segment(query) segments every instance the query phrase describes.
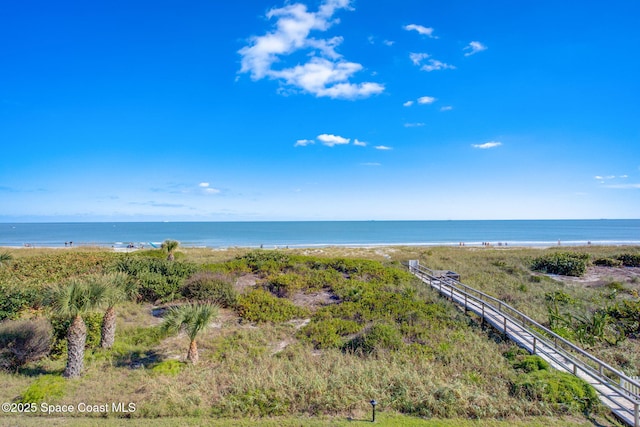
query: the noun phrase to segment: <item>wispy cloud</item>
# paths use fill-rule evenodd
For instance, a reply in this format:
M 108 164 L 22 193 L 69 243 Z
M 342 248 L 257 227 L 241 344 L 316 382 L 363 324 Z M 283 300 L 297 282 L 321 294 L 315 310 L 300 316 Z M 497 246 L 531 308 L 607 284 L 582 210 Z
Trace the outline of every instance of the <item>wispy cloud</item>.
M 197 185 L 202 189 L 202 193 L 207 195 L 216 194 L 220 193 L 220 190 L 215 188 L 211 187 L 209 182 L 202 182 Z
M 357 139 L 354 140 L 354 145 L 356 146 L 360 146 L 362 147 L 367 146 L 367 142 L 361 141 Z
M 374 167 L 381 166 L 381 163 L 375 162 L 365 162 L 360 164 L 361 166 Z
M 405 25 L 403 28 L 408 31 L 415 31 L 422 35 L 428 36 L 428 37 L 436 39 L 439 37 L 433 35 L 434 29 L 430 27 L 426 27 L 421 25 L 413 24 L 408 24 L 410 25 Z
M 240 73 L 250 73 L 252 80 L 267 78 L 278 80 L 289 87 L 301 90 L 319 97 L 351 99 L 364 98 L 384 91 L 384 85 L 372 82 L 353 83 L 349 80 L 364 67 L 361 64 L 345 60 L 335 49 L 342 43 L 343 38 L 338 36 L 326 39 L 310 37 L 312 31 L 324 32 L 340 21 L 333 16 L 339 9 L 351 9 L 349 0 L 325 0 L 316 12 L 309 12 L 306 5 L 299 3 L 288 4 L 280 8 L 271 9 L 266 15 L 268 19 L 276 19 L 274 30 L 262 36 L 254 36 L 249 39 L 249 44 L 238 51 L 242 58 Z M 273 65 L 281 62 L 283 58 L 299 51 L 307 51 L 309 58 L 307 62 L 293 67 L 277 69 Z
M 404 108 L 405 107 L 409 107 L 413 105 L 414 103 L 414 101 L 410 100 L 403 103 Z
M 349 138 L 344 138 L 344 137 L 331 134 L 322 134 L 317 136 L 317 138 L 322 144 L 327 146 L 332 147 L 336 145 L 342 145 L 349 144 L 350 140 Z
M 451 106 L 444 106 L 440 108 L 440 111 L 450 111 L 454 108 Z
M 300 139 L 295 142 L 294 147 L 298 147 L 301 146 L 303 147 L 308 145 L 315 144 L 315 141 L 311 139 Z
M 427 53 L 415 53 L 413 52 L 409 54 L 409 58 L 414 65 L 419 66 L 422 71 L 426 71 L 428 72 L 447 69 L 456 69 L 455 65 L 448 64 L 433 58 Z M 428 59 L 426 63 L 423 62 Z
M 596 175 L 595 177 L 594 175 L 594 179 L 599 180 L 611 180 L 616 178 L 616 176 L 615 175 L 611 175 L 605 176 Z
M 502 145 L 502 143 L 497 141 L 491 141 L 486 143 L 480 144 L 472 144 L 473 149 L 474 148 L 481 149 L 490 149 L 498 147 Z
M 464 55 L 466 56 L 470 56 L 482 51 L 487 50 L 487 46 L 486 46 L 480 42 L 476 41 L 471 41 L 468 45 L 463 48 L 464 51 L 466 51 Z
M 389 47 L 394 45 L 395 43 L 394 41 L 388 40 L 384 40 L 383 43 L 384 45 L 389 46 Z
M 391 150 L 394 148 L 387 146 L 383 145 L 379 145 L 374 147 L 376 150 L 380 150 L 385 151 Z
M 414 127 L 421 127 L 425 126 L 425 123 L 419 122 L 415 123 L 405 123 L 404 126 L 405 127 L 409 128 Z
M 437 99 L 433 97 L 429 96 L 423 96 L 419 98 L 418 97 L 417 102 L 420 104 L 430 104 L 434 103 Z
M 430 55 L 426 53 L 411 53 L 410 52 L 409 57 L 413 64 L 417 66 L 420 65 L 423 60 L 428 58 Z
M 457 68 L 453 65 L 449 64 L 434 59 L 430 59 L 427 64 L 422 65 L 420 69 L 423 71 L 427 71 L 428 72 L 447 69 L 455 69 Z

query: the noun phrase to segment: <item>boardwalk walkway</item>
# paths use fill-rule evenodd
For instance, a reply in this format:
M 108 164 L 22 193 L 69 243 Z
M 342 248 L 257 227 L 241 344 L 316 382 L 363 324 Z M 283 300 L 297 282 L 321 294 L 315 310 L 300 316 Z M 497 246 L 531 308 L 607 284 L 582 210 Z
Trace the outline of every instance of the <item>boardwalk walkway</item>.
M 555 368 L 575 375 L 583 379 L 595 388 L 601 400 L 619 418 L 629 426 L 640 427 L 640 419 L 639 415 L 640 397 L 638 393 L 640 383 L 637 378 L 630 377 L 596 358 L 580 348 L 556 334 L 504 302 L 466 285 L 448 275 L 437 272 L 420 265 L 417 261 L 410 261 L 409 268 L 413 274 L 467 311 L 475 313 L 521 347 L 545 360 Z

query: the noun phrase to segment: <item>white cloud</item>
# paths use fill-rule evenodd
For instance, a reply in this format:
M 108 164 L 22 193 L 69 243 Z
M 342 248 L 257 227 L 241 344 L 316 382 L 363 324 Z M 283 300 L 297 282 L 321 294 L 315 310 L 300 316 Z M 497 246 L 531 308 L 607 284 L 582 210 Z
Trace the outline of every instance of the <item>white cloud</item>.
M 415 123 L 406 123 L 405 122 L 404 127 L 410 128 L 411 127 L 421 127 L 425 126 L 425 123 L 419 122 Z
M 413 53 L 413 52 L 409 54 L 409 57 L 413 64 L 417 66 L 425 59 L 427 59 L 430 55 L 426 53 Z
M 302 146 L 303 147 L 308 145 L 315 144 L 315 142 L 314 140 L 306 139 L 300 139 L 299 141 L 298 139 L 294 145 L 294 147 Z
M 354 140 L 354 145 L 356 146 L 360 146 L 362 147 L 367 146 L 367 143 L 363 141 L 361 141 L 357 139 Z
M 414 101 L 410 100 L 403 103 L 404 108 L 405 107 L 409 107 L 413 105 L 414 103 Z
M 403 27 L 403 28 L 408 31 L 415 31 L 422 35 L 425 35 L 431 38 L 437 38 L 437 36 L 434 36 L 433 33 L 434 29 L 430 27 L 425 27 L 421 25 L 414 24 L 410 24 Z
M 392 150 L 392 147 L 381 145 L 377 145 L 379 146 L 375 146 L 376 151 L 377 150 L 380 150 L 385 151 Z
M 482 144 L 472 144 L 472 147 L 479 149 L 489 149 L 498 147 L 502 145 L 502 143 L 497 141 L 492 141 Z
M 364 162 L 366 163 L 362 163 L 359 165 L 370 167 L 374 167 L 381 166 L 381 163 L 373 162 Z
M 317 136 L 317 138 L 322 144 L 327 146 L 332 147 L 336 145 L 344 145 L 349 143 L 350 139 L 335 135 L 331 134 L 322 134 Z
M 384 45 L 389 46 L 389 47 L 394 45 L 395 43 L 394 41 L 388 40 L 384 40 L 383 43 Z
M 440 108 L 440 111 L 450 111 L 454 108 L 451 106 L 444 106 Z
M 594 179 L 599 180 L 611 180 L 616 178 L 617 177 L 613 175 L 605 176 L 600 176 L 598 175 L 594 177 Z
M 209 187 L 210 185 L 210 183 L 206 182 L 202 182 L 198 184 L 199 187 L 204 188 Z
M 466 50 L 465 56 L 470 56 L 477 53 L 482 51 L 487 50 L 487 47 L 481 43 L 477 41 L 472 41 L 462 50 Z
M 423 71 L 431 72 L 432 71 L 447 69 L 456 69 L 456 67 L 450 64 L 447 64 L 435 59 L 430 59 L 428 64 L 423 65 L 420 69 Z
M 220 193 L 220 191 L 219 189 L 211 188 L 205 188 L 204 191 L 205 194 L 216 194 Z
M 436 101 L 436 98 L 428 96 L 425 96 L 418 98 L 417 102 L 420 104 L 431 104 Z
M 276 18 L 275 29 L 267 34 L 250 38 L 249 44 L 238 51 L 242 58 L 240 73 L 249 73 L 253 80 L 268 78 L 280 81 L 286 85 L 312 94 L 318 97 L 342 98 L 351 99 L 367 97 L 384 91 L 384 85 L 372 82 L 354 83 L 348 81 L 363 68 L 361 64 L 347 61 L 335 50 L 343 41 L 343 37 L 334 37 L 326 39 L 318 39 L 310 36 L 312 31 L 325 31 L 340 20 L 333 18 L 334 13 L 340 9 L 350 9 L 350 0 L 325 0 L 320 6 L 317 12 L 309 12 L 304 4 L 299 3 L 289 4 L 279 8 L 271 9 L 266 15 L 268 19 Z M 277 69 L 273 66 L 285 57 L 299 51 L 307 51 L 310 58 L 306 63 L 293 67 Z

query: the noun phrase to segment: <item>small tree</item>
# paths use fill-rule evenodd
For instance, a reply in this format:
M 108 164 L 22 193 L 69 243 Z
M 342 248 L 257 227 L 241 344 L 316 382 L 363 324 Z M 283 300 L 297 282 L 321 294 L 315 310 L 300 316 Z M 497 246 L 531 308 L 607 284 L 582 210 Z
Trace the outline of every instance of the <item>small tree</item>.
M 118 303 L 137 298 L 137 284 L 125 273 L 118 272 L 105 275 L 101 277 L 101 282 L 105 289 L 104 303 L 107 307 L 103 319 L 101 330 L 101 337 L 100 346 L 103 348 L 111 348 L 115 340 L 116 324 L 116 316 L 115 307 Z
M 168 240 L 170 239 L 166 240 L 162 243 L 162 249 L 163 249 L 168 252 L 167 253 L 167 260 L 172 261 L 175 259 L 174 251 L 178 248 L 179 244 L 179 242 L 174 240 Z
M 66 286 L 59 289 L 53 296 L 53 307 L 59 314 L 70 317 L 72 321 L 67 332 L 67 352 L 68 356 L 67 364 L 62 376 L 69 378 L 79 377 L 82 373 L 84 362 L 84 355 L 87 333 L 87 329 L 82 316 L 94 310 L 104 303 L 106 290 L 101 280 L 96 280 L 96 275 L 83 278 L 75 278 Z
M 166 315 L 162 327 L 163 331 L 171 333 L 177 333 L 182 330 L 186 332 L 190 340 L 190 343 L 186 359 L 194 365 L 198 363 L 199 357 L 196 339 L 197 335 L 207 327 L 211 321 L 218 316 L 218 306 L 213 304 L 187 304 L 185 305 L 171 308 Z
M 52 327 L 46 319 L 38 319 L 34 320 L 5 321 L 0 324 L 0 368 L 11 370 L 16 370 L 27 363 L 41 359 L 49 353 L 52 340 Z

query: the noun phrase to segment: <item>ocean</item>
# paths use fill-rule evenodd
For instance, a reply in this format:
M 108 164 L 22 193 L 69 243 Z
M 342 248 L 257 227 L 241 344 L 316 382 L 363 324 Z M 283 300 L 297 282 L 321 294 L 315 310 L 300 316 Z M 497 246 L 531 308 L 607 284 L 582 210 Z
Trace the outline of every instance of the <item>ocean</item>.
M 136 247 L 149 247 L 158 246 L 166 239 L 178 240 L 183 247 L 206 247 L 215 248 L 238 247 L 265 247 L 364 246 L 391 245 L 452 245 L 479 246 L 486 242 L 495 246 L 535 246 L 576 245 L 623 245 L 640 244 L 640 219 L 618 220 L 507 220 L 403 221 L 308 221 L 256 222 L 96 222 L 60 223 L 0 223 L 0 246 L 63 247 L 73 241 L 73 246 L 95 246 L 120 248 L 132 245 Z

